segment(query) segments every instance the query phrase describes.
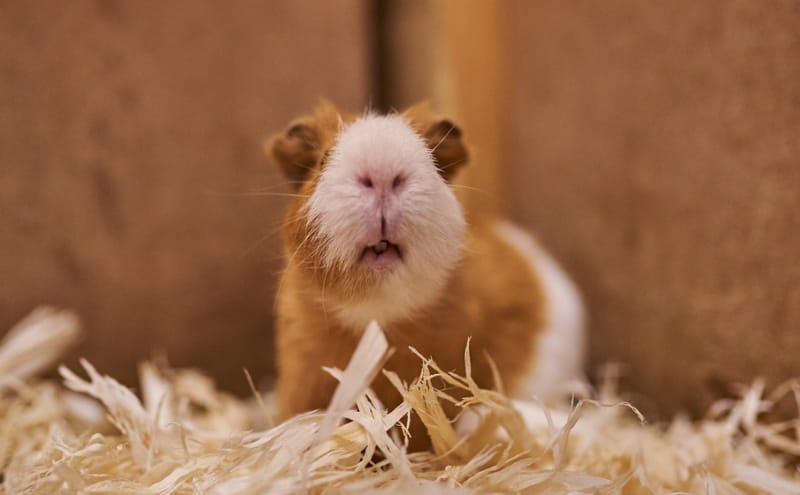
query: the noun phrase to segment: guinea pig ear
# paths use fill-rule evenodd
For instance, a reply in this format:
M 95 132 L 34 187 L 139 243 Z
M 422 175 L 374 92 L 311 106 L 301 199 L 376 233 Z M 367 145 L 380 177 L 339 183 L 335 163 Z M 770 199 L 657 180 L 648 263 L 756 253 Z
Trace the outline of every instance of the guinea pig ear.
M 297 121 L 288 127 L 286 131 L 267 140 L 265 144 L 265 151 L 275 162 L 285 177 L 292 181 L 295 188 L 299 188 L 300 183 L 304 181 L 316 164 L 319 158 L 319 137 L 311 124 L 301 121 Z
M 459 127 L 448 120 L 445 119 L 436 121 L 429 126 L 423 135 L 434 157 L 439 172 L 446 180 L 450 181 L 454 176 L 457 171 L 467 163 L 469 155 L 466 147 L 462 139 L 462 133 Z
M 405 110 L 403 114 L 410 124 L 425 140 L 427 145 L 431 150 L 437 166 L 442 177 L 449 181 L 454 177 L 456 171 L 466 164 L 468 160 L 468 151 L 463 141 L 461 129 L 449 120 L 436 118 L 429 102 L 421 102 Z
M 342 119 L 336 107 L 324 100 L 312 114 L 293 121 L 284 132 L 274 135 L 265 142 L 264 147 L 265 153 L 273 159 L 283 174 L 292 182 L 295 189 L 299 189 L 301 183 L 308 179 L 311 172 L 321 160 L 326 150 L 332 143 L 341 124 Z

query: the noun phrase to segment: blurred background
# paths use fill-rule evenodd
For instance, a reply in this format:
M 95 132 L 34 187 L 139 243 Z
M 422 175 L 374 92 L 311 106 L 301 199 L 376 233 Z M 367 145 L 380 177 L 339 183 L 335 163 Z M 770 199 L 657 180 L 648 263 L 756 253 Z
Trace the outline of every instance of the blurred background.
M 699 414 L 732 384 L 764 375 L 773 383 L 800 374 L 800 15 L 797 0 L 676 2 L 487 0 L 218 2 L 105 0 L 62 2 L 5 0 L 0 11 L 0 334 L 41 302 L 77 309 L 87 334 L 72 358 L 85 355 L 100 369 L 134 386 L 135 362 L 163 351 L 176 366 L 200 366 L 230 390 L 247 393 L 242 367 L 266 381 L 272 372 L 272 296 L 280 267 L 279 228 L 288 188 L 262 153 L 261 141 L 325 96 L 347 110 L 400 108 L 424 99 L 461 124 L 475 157 L 460 181 L 476 189 L 465 199 L 470 210 L 501 212 L 533 230 L 582 287 L 589 308 L 591 339 L 590 371 L 609 361 L 623 363 L 625 387 L 648 413 L 665 416 L 683 408 Z

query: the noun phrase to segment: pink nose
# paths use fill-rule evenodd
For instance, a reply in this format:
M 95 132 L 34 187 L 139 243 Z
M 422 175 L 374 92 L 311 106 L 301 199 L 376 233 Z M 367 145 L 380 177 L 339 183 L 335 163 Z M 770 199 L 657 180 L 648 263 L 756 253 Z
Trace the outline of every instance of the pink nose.
M 391 180 L 379 180 L 370 175 L 364 175 L 359 178 L 359 183 L 364 187 L 370 189 L 378 189 L 395 191 L 401 188 L 405 181 L 403 176 L 398 174 L 391 178 Z

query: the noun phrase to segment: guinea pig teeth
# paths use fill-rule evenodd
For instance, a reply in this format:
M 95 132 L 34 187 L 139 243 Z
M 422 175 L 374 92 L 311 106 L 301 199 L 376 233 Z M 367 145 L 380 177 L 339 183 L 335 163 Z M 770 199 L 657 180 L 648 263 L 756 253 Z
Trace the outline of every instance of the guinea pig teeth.
M 388 249 L 389 243 L 385 240 L 381 240 L 379 243 L 372 248 L 373 250 L 376 254 L 380 254 L 384 252 Z

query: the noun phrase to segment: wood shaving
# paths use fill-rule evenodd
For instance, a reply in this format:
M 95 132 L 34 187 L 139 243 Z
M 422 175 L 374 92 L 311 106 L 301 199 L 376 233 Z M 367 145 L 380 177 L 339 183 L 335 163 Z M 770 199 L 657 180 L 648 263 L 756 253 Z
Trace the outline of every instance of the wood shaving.
M 594 393 L 568 403 L 545 406 L 535 401 L 514 401 L 497 391 L 481 389 L 471 380 L 469 348 L 465 353 L 467 375 L 462 376 L 440 369 L 433 360 L 420 358 L 420 378 L 407 385 L 389 371 L 384 371 L 405 397 L 400 406 L 388 411 L 367 387 L 390 351 L 377 325 L 371 325 L 347 370 L 327 370 L 341 382 L 329 411 L 309 412 L 274 425 L 275 401 L 269 396 L 244 401 L 216 389 L 211 379 L 197 370 L 176 370 L 146 362 L 139 367 L 141 397 L 82 360 L 82 375 L 61 366 L 62 383 L 37 380 L 34 375 L 54 365 L 79 334 L 77 319 L 72 313 L 42 308 L 21 322 L 0 342 L 0 494 L 177 494 L 406 493 L 439 494 L 494 493 L 643 495 L 648 494 L 800 494 L 800 478 L 793 465 L 800 450 L 800 420 L 766 423 L 763 415 L 778 398 L 800 398 L 798 381 L 788 382 L 766 397 L 763 383 L 757 380 L 738 398 L 717 402 L 706 419 L 693 422 L 680 417 L 665 425 L 647 424 L 633 406 L 618 399 L 608 382 Z M 433 452 L 407 454 L 404 437 L 409 414 L 421 416 L 434 445 Z M 439 404 L 454 389 L 465 392 L 458 404 L 464 409 L 456 425 L 447 418 Z

